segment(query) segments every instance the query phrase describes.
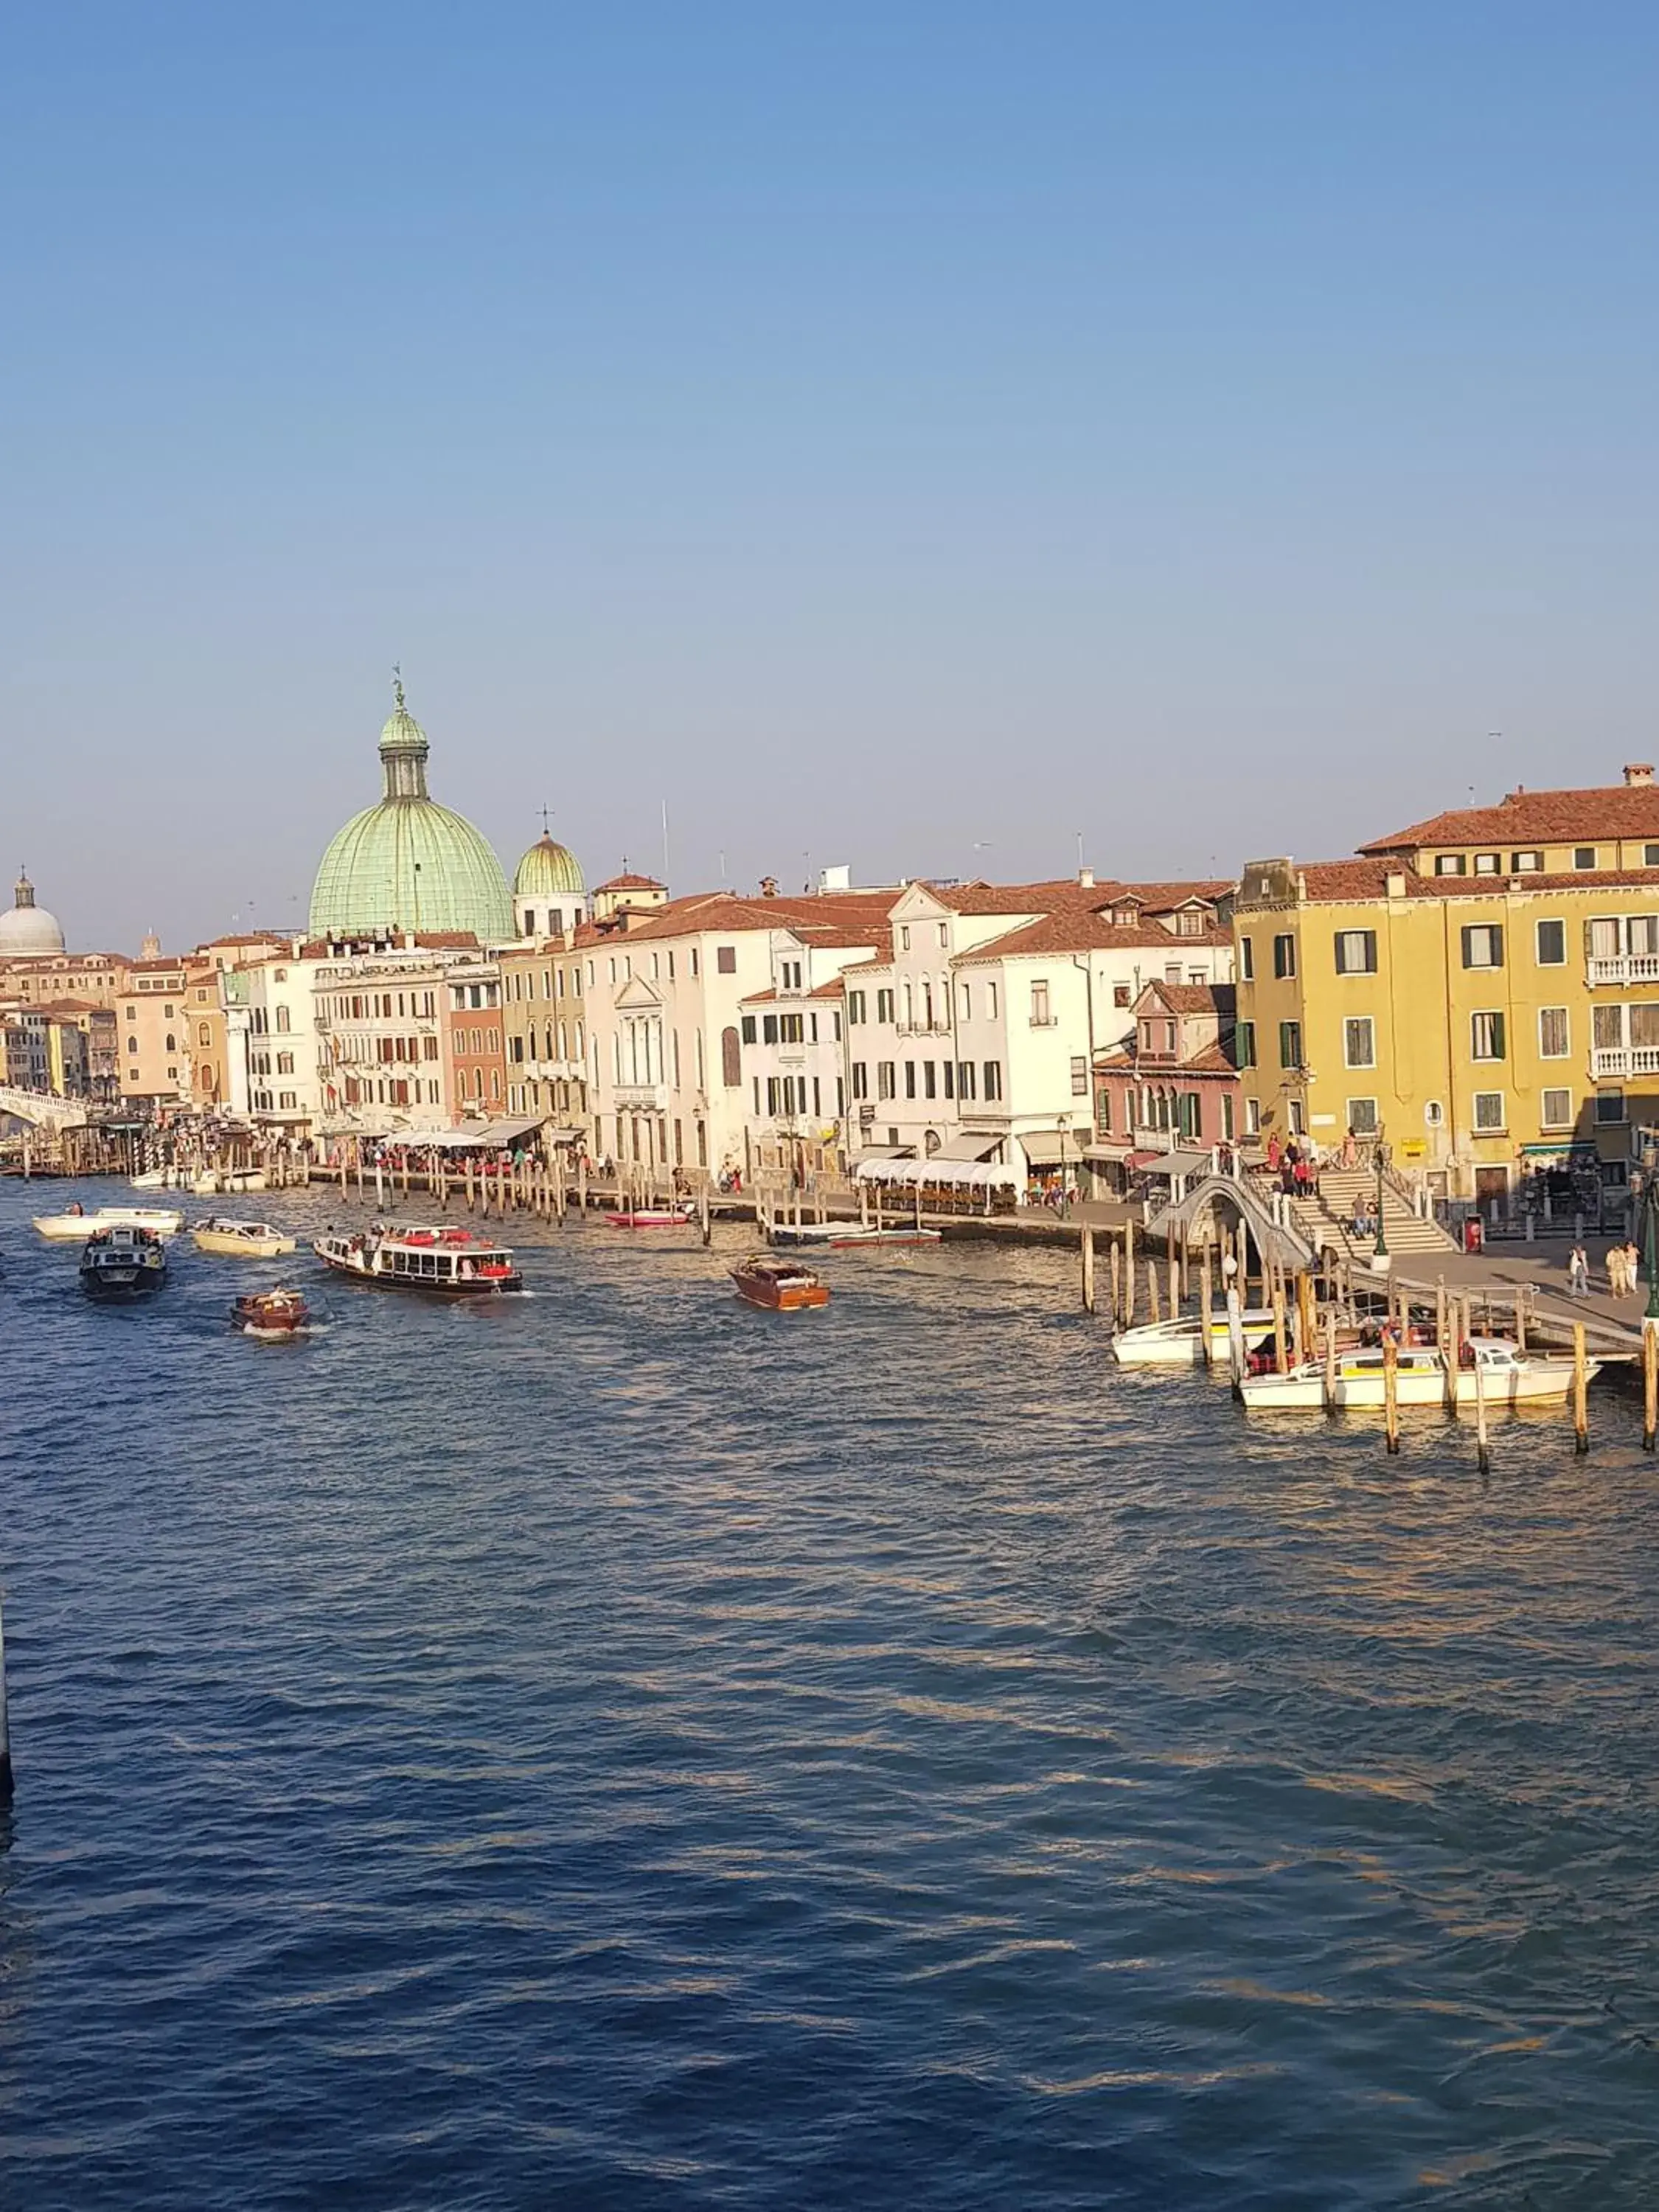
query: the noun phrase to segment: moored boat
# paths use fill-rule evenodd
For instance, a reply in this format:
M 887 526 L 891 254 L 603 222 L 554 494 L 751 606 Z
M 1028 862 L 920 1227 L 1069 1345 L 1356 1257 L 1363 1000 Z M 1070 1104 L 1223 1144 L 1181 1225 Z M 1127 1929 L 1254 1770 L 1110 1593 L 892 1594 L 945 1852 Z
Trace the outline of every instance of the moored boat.
M 147 1228 L 117 1224 L 96 1230 L 85 1242 L 79 1265 L 81 1285 L 85 1294 L 97 1302 L 131 1302 L 155 1293 L 167 1279 L 167 1258 L 160 1236 Z
M 798 1261 L 754 1255 L 729 1273 L 739 1295 L 751 1304 L 770 1310 L 787 1311 L 823 1307 L 829 1303 L 830 1291 L 813 1271 Z
M 268 1179 L 262 1169 L 209 1169 L 198 1173 L 190 1183 L 195 1194 L 204 1195 L 265 1191 Z
M 796 1224 L 773 1223 L 767 1235 L 774 1246 L 813 1247 L 835 1249 L 848 1249 L 879 1246 L 919 1246 L 939 1243 L 942 1232 L 934 1229 L 907 1227 L 877 1227 L 852 1221 L 831 1222 Z
M 1563 1403 L 1573 1384 L 1574 1364 L 1571 1358 L 1525 1353 L 1510 1339 L 1480 1337 L 1470 1340 L 1449 1381 L 1459 1409 L 1474 1409 L 1481 1398 L 1491 1410 L 1520 1403 Z M 1234 1388 L 1249 1411 L 1321 1411 L 1326 1405 L 1328 1378 L 1324 1362 L 1309 1360 L 1280 1375 L 1275 1372 L 1245 1376 Z M 1379 1345 L 1340 1352 L 1329 1385 L 1332 1402 L 1337 1409 L 1382 1410 L 1386 1401 L 1386 1351 Z M 1433 1347 L 1401 1346 L 1396 1353 L 1395 1395 L 1399 1406 L 1442 1406 L 1447 1401 L 1449 1380 L 1443 1355 Z M 1587 1378 L 1593 1378 L 1601 1363 L 1587 1361 Z
M 1188 1367 L 1206 1364 L 1202 1317 L 1196 1315 L 1178 1316 L 1119 1331 L 1110 1340 L 1113 1358 L 1120 1364 Z M 1213 1364 L 1225 1368 L 1230 1358 L 1230 1322 L 1225 1311 L 1212 1311 L 1210 1324 L 1211 1359 Z M 1239 1317 L 1247 1345 L 1273 1328 L 1273 1316 L 1270 1310 L 1247 1310 Z
M 327 1231 L 313 1244 L 316 1255 L 337 1272 L 360 1281 L 448 1297 L 499 1295 L 520 1290 L 523 1283 L 509 1249 L 462 1227 L 375 1224 L 366 1231 L 345 1232 Z
M 191 1238 L 199 1250 L 214 1255 L 264 1259 L 291 1254 L 296 1249 L 296 1239 L 264 1223 L 223 1221 L 210 1217 L 192 1225 Z
M 625 1229 L 651 1229 L 684 1227 L 696 1218 L 696 1207 L 689 1201 L 680 1201 L 672 1207 L 647 1206 L 606 1212 L 605 1218 L 608 1225 Z
M 291 1288 L 280 1287 L 238 1297 L 232 1307 L 232 1316 L 243 1328 L 246 1334 L 258 1337 L 277 1338 L 289 1336 L 302 1328 L 309 1320 L 309 1310 L 302 1292 Z
M 183 1213 L 173 1209 L 138 1207 L 100 1207 L 89 1213 L 76 1203 L 60 1213 L 33 1218 L 33 1225 L 38 1233 L 49 1241 L 83 1243 L 101 1231 L 120 1227 L 144 1229 L 164 1239 L 177 1234 L 183 1225 Z

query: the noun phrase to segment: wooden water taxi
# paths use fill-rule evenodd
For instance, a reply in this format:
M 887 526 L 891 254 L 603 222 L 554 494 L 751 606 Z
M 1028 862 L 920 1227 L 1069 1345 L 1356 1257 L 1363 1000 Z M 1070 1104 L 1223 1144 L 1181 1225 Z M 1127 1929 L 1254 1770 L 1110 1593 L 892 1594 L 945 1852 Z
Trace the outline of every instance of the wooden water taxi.
M 84 1243 L 102 1231 L 120 1227 L 144 1229 L 164 1239 L 177 1234 L 183 1225 L 184 1215 L 173 1209 L 136 1207 L 100 1207 L 89 1214 L 77 1202 L 60 1213 L 33 1218 L 33 1227 L 47 1241 Z
M 1527 1403 L 1564 1403 L 1573 1384 L 1574 1364 L 1571 1358 L 1529 1354 L 1508 1339 L 1481 1337 L 1470 1340 L 1450 1379 L 1457 1407 L 1472 1411 L 1482 1397 L 1489 1410 Z M 1249 1411 L 1322 1411 L 1326 1403 L 1328 1376 L 1323 1361 L 1307 1361 L 1281 1375 L 1273 1372 L 1246 1376 L 1234 1386 L 1237 1394 Z M 1376 1345 L 1340 1352 L 1329 1385 L 1332 1402 L 1339 1409 L 1382 1410 L 1385 1404 L 1385 1351 Z M 1396 1403 L 1401 1406 L 1443 1406 L 1448 1399 L 1448 1378 L 1444 1357 L 1437 1348 L 1404 1346 L 1396 1353 Z M 1593 1378 L 1601 1364 L 1591 1358 L 1586 1365 L 1587 1378 Z
M 739 1296 L 752 1304 L 774 1311 L 789 1311 L 823 1307 L 829 1304 L 830 1291 L 813 1271 L 797 1261 L 754 1255 L 730 1273 Z
M 231 1309 L 232 1316 L 248 1335 L 268 1339 L 287 1338 L 304 1328 L 311 1315 L 303 1294 L 297 1290 L 280 1287 L 238 1297 Z
M 1230 1322 L 1225 1311 L 1212 1311 L 1210 1322 L 1210 1361 L 1206 1363 L 1201 1316 L 1182 1316 L 1119 1331 L 1111 1339 L 1111 1356 L 1121 1365 L 1188 1368 L 1212 1364 L 1225 1368 L 1230 1358 Z M 1274 1318 L 1270 1310 L 1247 1310 L 1239 1317 L 1247 1345 L 1272 1332 Z
M 217 1255 L 266 1259 L 294 1253 L 297 1240 L 264 1223 L 224 1221 L 210 1217 L 194 1224 L 190 1234 L 198 1249 Z
M 85 1241 L 79 1267 L 81 1286 L 87 1296 L 97 1302 L 131 1302 L 151 1296 L 167 1279 L 167 1261 L 160 1235 L 143 1226 L 117 1225 L 97 1230 Z
M 375 1225 L 365 1231 L 343 1233 L 329 1231 L 313 1243 L 313 1252 L 331 1269 L 366 1283 L 449 1297 L 478 1297 L 517 1292 L 523 1285 L 510 1249 L 467 1229 L 444 1225 Z

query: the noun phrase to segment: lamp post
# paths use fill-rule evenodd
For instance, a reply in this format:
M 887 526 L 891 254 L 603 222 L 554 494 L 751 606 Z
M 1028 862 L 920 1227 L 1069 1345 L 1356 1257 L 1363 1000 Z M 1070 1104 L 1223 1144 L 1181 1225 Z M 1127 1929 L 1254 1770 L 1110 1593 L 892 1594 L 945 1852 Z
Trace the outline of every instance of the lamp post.
M 1659 1154 L 1651 1144 L 1644 1150 L 1643 1223 L 1643 1259 L 1648 1279 L 1648 1297 L 1644 1316 L 1647 1322 L 1659 1322 Z
M 1383 1199 L 1384 1195 L 1384 1176 L 1388 1157 L 1388 1151 L 1383 1134 L 1382 1125 L 1379 1124 L 1374 1151 L 1376 1177 L 1376 1226 L 1374 1256 L 1376 1261 L 1386 1261 L 1389 1256 L 1384 1231 Z

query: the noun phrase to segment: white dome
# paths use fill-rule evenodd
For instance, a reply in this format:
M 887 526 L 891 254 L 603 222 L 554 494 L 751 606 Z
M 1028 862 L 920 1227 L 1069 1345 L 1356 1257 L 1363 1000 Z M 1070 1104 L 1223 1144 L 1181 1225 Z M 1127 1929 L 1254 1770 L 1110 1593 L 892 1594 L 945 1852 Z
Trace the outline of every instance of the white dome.
M 65 950 L 64 934 L 54 915 L 35 904 L 33 888 L 24 873 L 16 884 L 15 907 L 0 916 L 0 957 L 57 956 Z

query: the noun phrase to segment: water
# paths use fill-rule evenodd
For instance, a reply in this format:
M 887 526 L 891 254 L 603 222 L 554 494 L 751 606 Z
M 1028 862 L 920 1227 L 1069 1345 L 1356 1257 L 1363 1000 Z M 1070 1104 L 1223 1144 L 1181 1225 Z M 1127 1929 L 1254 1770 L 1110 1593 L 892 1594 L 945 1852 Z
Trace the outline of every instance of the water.
M 20 1790 L 0 1877 L 0 2203 L 39 2207 L 1012 2208 L 1650 2207 L 1659 2195 L 1654 1688 L 1659 1498 L 1629 1405 L 1601 1404 L 1593 1456 L 1576 1463 L 1561 1417 L 1502 1424 L 1486 1485 L 1468 1433 L 1416 1420 L 1395 1462 L 1362 1424 L 1252 1425 L 1206 1380 L 1115 1376 L 1073 1304 L 1074 1258 L 991 1248 L 835 1257 L 827 1313 L 769 1317 L 726 1296 L 721 1258 L 677 1240 L 514 1226 L 535 1297 L 462 1310 L 324 1283 L 333 1325 L 303 1345 L 249 1344 L 224 1319 L 234 1291 L 283 1273 L 177 1251 L 173 1281 L 149 1310 L 94 1310 L 24 1222 L 70 1189 L 0 1185 L 6 1369 L 0 1403 L 0 1537 Z M 263 1202 L 273 1217 L 315 1228 L 330 1202 L 288 1193 Z

